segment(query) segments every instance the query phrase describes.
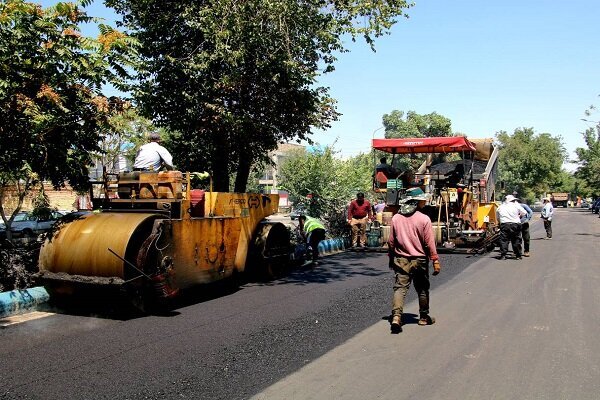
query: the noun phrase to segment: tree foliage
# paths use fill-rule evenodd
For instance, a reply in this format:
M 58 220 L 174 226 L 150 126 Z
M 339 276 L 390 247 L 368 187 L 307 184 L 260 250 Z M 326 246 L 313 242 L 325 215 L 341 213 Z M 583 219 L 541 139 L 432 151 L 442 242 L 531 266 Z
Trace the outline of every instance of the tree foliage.
M 405 112 L 403 111 L 395 110 L 390 113 L 383 115 L 383 124 L 386 138 L 410 138 L 433 137 L 446 137 L 453 136 L 452 132 L 450 119 L 434 112 L 422 115 L 412 111 Z M 426 155 L 411 155 L 409 156 L 401 155 L 395 157 L 393 165 L 396 169 L 414 171 L 422 164 L 425 159 Z M 378 152 L 376 157 L 386 156 L 384 153 Z
M 583 134 L 586 145 L 586 147 L 577 148 L 576 151 L 578 167 L 575 173 L 576 178 L 582 181 L 581 188 L 581 192 L 586 195 L 600 196 L 600 123 L 596 123 L 596 127 L 587 129 Z M 591 107 L 586 113 L 586 117 L 590 115 L 591 111 L 595 110 L 595 107 Z
M 560 136 L 554 137 L 547 133 L 536 134 L 532 128 L 517 128 L 512 135 L 502 131 L 497 133 L 496 137 L 500 151 L 499 158 L 499 179 L 504 182 L 506 193 L 517 191 L 521 197 L 532 199 L 551 191 L 563 191 L 563 184 L 567 184 L 562 165 L 567 159 L 567 152 Z
M 261 160 L 281 142 L 309 140 L 312 127 L 326 128 L 338 115 L 327 88 L 316 86 L 316 79 L 319 74 L 333 70 L 336 53 L 344 51 L 343 39 L 362 37 L 372 46 L 376 37 L 388 33 L 396 18 L 412 5 L 403 0 L 359 0 L 345 1 L 323 0 L 246 0 L 165 1 L 161 0 L 107 0 L 107 4 L 122 14 L 124 26 L 140 41 L 142 62 L 137 70 L 137 80 L 132 86 L 134 96 L 146 116 L 178 132 L 173 138 L 171 151 L 181 168 L 192 170 L 211 170 L 216 190 L 229 190 L 229 175 L 236 175 L 235 191 L 244 191 L 252 164 Z
M 301 204 L 305 206 L 311 216 L 323 219 L 327 225 L 330 233 L 341 235 L 348 229 L 346 221 L 347 204 L 359 192 L 369 193 L 372 186 L 371 176 L 373 167 L 373 160 L 369 154 L 360 154 L 345 160 L 335 157 L 335 151 L 331 146 L 323 149 L 317 149 L 313 151 L 293 151 L 279 169 L 278 179 L 281 187 L 290 193 L 290 198 L 296 205 Z
M 2 153 L 0 160 L 0 213 L 4 221 L 8 223 L 2 205 L 4 190 L 21 182 L 20 199 L 39 180 L 48 180 L 58 187 L 68 181 L 75 189 L 86 185 L 91 155 L 99 150 L 101 131 L 110 115 L 127 104 L 118 99 L 104 97 L 101 88 L 106 82 L 120 87 L 126 77 L 124 65 L 131 65 L 131 39 L 108 27 L 101 25 L 101 33 L 97 39 L 82 37 L 78 25 L 94 21 L 82 9 L 88 2 L 72 3 L 60 3 L 44 10 L 40 5 L 19 0 L 7 0 L 0 3 L 0 146 Z M 18 203 L 15 213 L 22 206 Z
M 422 115 L 412 111 L 405 112 L 403 111 L 395 110 L 390 113 L 383 116 L 383 124 L 385 128 L 385 134 L 386 138 L 444 137 L 452 136 L 451 121 L 450 119 L 434 112 Z
M 100 144 L 101 151 L 93 155 L 95 159 L 100 160 L 102 165 L 110 169 L 118 162 L 119 157 L 123 156 L 127 160 L 133 165 L 137 152 L 141 146 L 147 142 L 147 136 L 148 132 L 158 132 L 167 143 L 170 139 L 171 133 L 162 128 L 158 128 L 149 120 L 139 115 L 136 109 L 132 108 L 122 111 L 111 116 L 107 121 L 106 133 L 102 136 Z

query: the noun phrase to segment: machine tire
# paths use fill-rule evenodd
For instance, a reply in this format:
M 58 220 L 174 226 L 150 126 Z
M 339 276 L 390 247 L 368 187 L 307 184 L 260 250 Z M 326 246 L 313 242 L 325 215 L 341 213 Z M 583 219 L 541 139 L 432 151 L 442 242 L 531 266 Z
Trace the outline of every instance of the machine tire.
M 262 221 L 258 226 L 250 245 L 248 259 L 248 265 L 250 274 L 255 278 L 266 280 L 271 280 L 283 276 L 287 271 L 289 267 L 290 242 L 288 229 L 281 223 L 275 223 L 267 221 Z

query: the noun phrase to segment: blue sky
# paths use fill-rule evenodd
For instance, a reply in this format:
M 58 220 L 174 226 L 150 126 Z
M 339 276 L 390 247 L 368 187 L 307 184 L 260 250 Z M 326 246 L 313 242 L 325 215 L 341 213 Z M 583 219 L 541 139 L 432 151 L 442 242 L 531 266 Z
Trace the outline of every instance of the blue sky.
M 495 133 L 502 130 L 512 133 L 517 127 L 533 127 L 536 132 L 562 136 L 569 151 L 585 146 L 581 133 L 591 125 L 582 121 L 585 109 L 591 104 L 600 105 L 600 55 L 595 44 L 600 36 L 600 2 L 591 0 L 554 1 L 550 0 L 502 1 L 448 0 L 417 0 L 408 20 L 400 20 L 393 29 L 392 34 L 376 42 L 377 52 L 373 53 L 364 45 L 352 45 L 352 52 L 341 56 L 335 72 L 320 81 L 331 88 L 331 94 L 338 99 L 339 111 L 344 114 L 331 130 L 315 137 L 323 144 L 330 144 L 338 137 L 336 147 L 346 156 L 368 149 L 373 132 L 381 126 L 381 116 L 394 110 L 413 111 L 422 114 L 436 112 L 451 119 L 453 131 L 475 138 L 493 137 Z M 383 129 L 375 133 L 375 137 L 383 137 Z
M 410 18 L 399 20 L 392 30 L 392 34 L 378 39 L 375 54 L 361 41 L 348 45 L 351 52 L 340 55 L 334 72 L 321 78 L 319 84 L 330 87 L 330 93 L 338 102 L 338 110 L 343 114 L 330 130 L 314 134 L 314 140 L 323 145 L 333 145 L 345 157 L 369 151 L 371 137 L 383 137 L 382 116 L 394 110 L 413 111 L 422 114 L 436 112 L 451 119 L 453 131 L 463 133 L 472 138 L 492 137 L 501 130 L 511 133 L 518 127 L 533 127 L 536 132 L 562 136 L 566 147 L 572 155 L 574 148 L 585 146 L 581 133 L 592 124 L 581 121 L 587 108 L 592 104 L 600 106 L 600 53 L 595 46 L 600 34 L 600 0 L 502 0 L 416 0 L 415 6 L 408 11 Z M 97 1 L 88 10 L 90 15 L 106 17 L 109 22 L 115 16 Z M 54 4 L 52 0 L 43 0 L 42 5 Z

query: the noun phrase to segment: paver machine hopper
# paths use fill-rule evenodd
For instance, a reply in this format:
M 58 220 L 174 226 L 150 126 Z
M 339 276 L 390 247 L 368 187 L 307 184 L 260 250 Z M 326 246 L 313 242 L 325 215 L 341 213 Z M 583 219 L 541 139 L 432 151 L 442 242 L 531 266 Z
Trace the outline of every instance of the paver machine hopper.
M 417 188 L 430 195 L 430 200 L 423 211 L 430 217 L 434 230 L 437 247 L 455 251 L 464 250 L 472 252 L 492 248 L 497 237 L 496 204 L 494 200 L 498 152 L 491 139 L 470 141 L 465 137 L 427 137 L 425 138 L 406 138 L 372 139 L 372 149 L 392 154 L 392 165 L 397 155 L 426 154 L 426 159 L 417 171 L 397 171 L 397 176 L 384 176 L 376 171 L 374 182 L 374 190 L 385 199 L 386 207 L 385 212 L 392 214 L 397 212 L 400 204 L 409 192 Z M 455 160 L 434 163 L 435 155 L 453 154 Z

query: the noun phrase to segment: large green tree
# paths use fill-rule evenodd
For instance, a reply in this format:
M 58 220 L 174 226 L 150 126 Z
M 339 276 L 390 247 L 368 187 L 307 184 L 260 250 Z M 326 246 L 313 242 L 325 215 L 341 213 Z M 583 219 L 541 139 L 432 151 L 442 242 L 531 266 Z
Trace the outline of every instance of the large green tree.
M 0 160 L 0 213 L 4 222 L 9 225 L 22 204 L 23 198 L 38 180 L 49 180 L 58 188 L 67 181 L 76 188 L 86 185 L 91 154 L 100 150 L 99 145 L 102 129 L 113 112 L 122 108 L 125 103 L 116 98 L 108 98 L 102 94 L 102 86 L 109 82 L 119 88 L 126 76 L 125 65 L 131 65 L 131 40 L 124 35 L 106 26 L 100 25 L 101 33 L 97 39 L 83 37 L 79 29 L 79 24 L 94 22 L 82 8 L 90 2 L 60 3 L 44 10 L 40 5 L 20 0 L 6 0 L 0 3 L 0 146 L 2 153 Z M 7 219 L 3 203 L 9 187 L 18 191 L 18 202 L 11 217 Z
M 384 114 L 382 118 L 386 138 L 410 138 L 433 137 L 446 137 L 453 136 L 450 119 L 435 112 L 421 115 L 413 111 L 406 112 L 398 110 L 394 110 L 388 114 Z M 415 155 L 407 156 L 402 155 L 396 156 L 393 161 L 394 167 L 403 171 L 405 170 L 416 171 L 426 158 L 426 155 Z M 386 156 L 385 154 L 377 152 L 376 157 Z M 437 161 L 444 161 L 444 157 Z
M 600 125 L 595 126 L 597 127 L 588 129 L 583 133 L 586 147 L 581 147 L 576 149 L 578 167 L 575 173 L 576 177 L 584 181 L 587 188 L 589 189 L 587 194 L 596 196 L 600 194 Z
M 500 150 L 499 159 L 499 175 L 500 181 L 504 182 L 506 192 L 511 193 L 516 190 L 520 196 L 530 199 L 534 198 L 550 191 L 562 191 L 563 183 L 567 184 L 562 165 L 567 159 L 567 152 L 560 136 L 555 137 L 547 133 L 536 134 L 533 128 L 517 128 L 512 135 L 504 131 L 498 132 L 496 138 Z
M 376 37 L 387 33 L 397 17 L 412 5 L 403 0 L 245 0 L 181 0 L 175 1 L 153 0 L 107 0 L 107 4 L 123 15 L 124 26 L 140 41 L 143 61 L 138 71 L 138 79 L 132 87 L 134 96 L 145 115 L 177 132 L 172 139 L 171 150 L 179 167 L 191 170 L 208 170 L 212 173 L 216 190 L 225 191 L 229 190 L 229 175 L 236 176 L 234 191 L 244 191 L 252 164 L 261 160 L 281 142 L 310 140 L 311 128 L 326 128 L 338 115 L 327 88 L 316 86 L 316 80 L 319 74 L 333 70 L 336 53 L 345 51 L 343 40 L 363 37 L 372 46 Z
M 402 138 L 425 137 L 445 137 L 452 136 L 451 121 L 450 119 L 434 112 L 422 115 L 412 111 L 405 112 L 403 111 L 395 110 L 383 116 L 383 125 L 385 128 L 385 138 Z

